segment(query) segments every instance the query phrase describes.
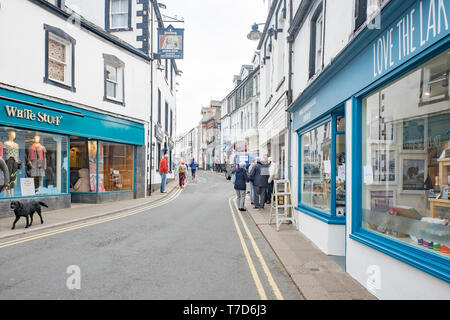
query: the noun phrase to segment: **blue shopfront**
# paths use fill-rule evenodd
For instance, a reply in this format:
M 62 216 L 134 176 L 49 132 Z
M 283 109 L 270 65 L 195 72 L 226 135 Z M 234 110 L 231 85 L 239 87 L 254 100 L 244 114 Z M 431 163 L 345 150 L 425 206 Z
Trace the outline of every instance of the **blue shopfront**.
M 25 201 L 36 198 L 46 201 L 51 209 L 70 207 L 71 202 L 101 203 L 102 202 L 143 197 L 145 193 L 145 184 L 140 173 L 140 163 L 144 163 L 145 158 L 144 133 L 144 125 L 127 120 L 16 92 L 0 88 L 0 154 L 1 184 L 0 205 L 3 209 L 1 214 L 7 214 L 9 202 L 13 199 L 21 199 Z
M 320 237 L 339 240 L 347 266 L 359 281 L 365 284 L 363 276 L 370 265 L 384 266 L 392 272 L 391 284 L 385 284 L 378 296 L 394 296 L 385 291 L 404 285 L 411 297 L 422 287 L 433 282 L 435 293 L 444 291 L 450 279 L 450 199 L 447 194 L 450 182 L 450 94 L 449 83 L 450 61 L 449 2 L 436 0 L 389 1 L 379 16 L 380 28 L 362 30 L 292 105 L 289 110 L 293 115 L 293 130 L 298 133 L 299 148 L 297 181 L 299 193 L 297 209 L 305 224 L 299 229 L 308 234 L 307 227 L 317 226 L 311 238 L 323 248 Z M 406 270 L 418 275 L 416 283 L 396 275 Z M 329 231 L 337 226 L 342 226 L 338 232 Z

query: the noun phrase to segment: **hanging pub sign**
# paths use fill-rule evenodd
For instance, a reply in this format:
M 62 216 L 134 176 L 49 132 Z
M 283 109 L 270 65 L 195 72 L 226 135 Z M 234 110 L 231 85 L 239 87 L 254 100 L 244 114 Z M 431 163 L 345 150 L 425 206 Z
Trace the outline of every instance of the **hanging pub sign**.
M 183 59 L 184 39 L 184 29 L 177 29 L 170 25 L 165 29 L 158 29 L 158 53 L 161 59 Z

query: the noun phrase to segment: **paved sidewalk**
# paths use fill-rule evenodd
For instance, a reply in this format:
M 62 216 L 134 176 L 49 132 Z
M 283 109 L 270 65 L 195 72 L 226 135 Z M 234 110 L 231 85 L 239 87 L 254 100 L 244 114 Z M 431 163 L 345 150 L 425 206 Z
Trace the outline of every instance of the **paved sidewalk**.
M 0 218 L 0 241 L 7 239 L 18 237 L 25 234 L 35 233 L 53 228 L 97 218 L 108 215 L 116 214 L 123 211 L 126 211 L 156 202 L 169 196 L 170 193 L 178 189 L 178 178 L 167 183 L 166 189 L 167 193 L 162 194 L 158 191 L 153 193 L 150 197 L 145 198 L 113 202 L 100 204 L 72 204 L 71 208 L 49 211 L 42 213 L 44 224 L 41 224 L 39 216 L 34 213 L 33 220 L 33 225 L 25 230 L 26 220 L 22 216 L 18 222 L 17 221 L 15 230 L 11 230 L 12 225 L 15 218 L 14 212 L 10 211 L 10 217 Z
M 298 231 L 296 229 L 294 225 L 283 224 L 278 233 L 275 224 L 269 225 L 270 205 L 266 205 L 264 210 L 248 209 L 251 207 L 249 198 L 247 196 L 247 207 L 249 214 L 272 248 L 277 256 L 300 291 L 307 300 L 376 300 L 376 297 L 371 294 L 360 284 L 342 269 L 339 265 L 326 255 L 309 240 Z

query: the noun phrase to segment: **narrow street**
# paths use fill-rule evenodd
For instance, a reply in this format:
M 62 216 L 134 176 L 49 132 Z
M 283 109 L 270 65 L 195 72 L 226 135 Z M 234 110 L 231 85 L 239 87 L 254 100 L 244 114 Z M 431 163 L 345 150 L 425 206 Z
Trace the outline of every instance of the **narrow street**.
M 0 282 L 0 299 L 156 299 L 160 300 L 225 299 L 239 300 L 270 299 L 301 299 L 302 297 L 271 249 L 247 213 L 241 215 L 250 233 L 250 238 L 236 209 L 230 210 L 234 193 L 232 184 L 217 174 L 199 173 L 196 182 L 189 181 L 185 189 L 168 198 L 174 199 L 161 206 L 125 217 L 59 233 L 4 247 L 0 243 L 0 264 L 2 278 Z M 79 266 L 81 273 L 81 290 L 69 290 L 66 284 L 70 274 L 66 273 L 68 266 Z M 255 245 L 262 255 L 262 260 L 255 252 Z M 245 245 L 241 242 L 240 233 Z

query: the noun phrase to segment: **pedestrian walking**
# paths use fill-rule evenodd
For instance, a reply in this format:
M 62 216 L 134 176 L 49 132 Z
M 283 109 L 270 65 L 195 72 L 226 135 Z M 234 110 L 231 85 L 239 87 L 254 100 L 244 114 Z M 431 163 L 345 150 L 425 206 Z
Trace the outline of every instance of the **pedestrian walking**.
M 161 160 L 159 164 L 159 172 L 161 177 L 161 181 L 160 192 L 162 193 L 166 193 L 165 189 L 166 185 L 166 180 L 168 172 L 168 158 L 167 154 L 164 154 L 164 156 Z
M 182 161 L 179 167 L 179 185 L 181 189 L 184 189 L 185 180 L 186 176 L 187 169 L 186 167 L 186 163 Z
M 193 158 L 190 165 L 192 174 L 192 180 L 196 179 L 195 178 L 196 171 L 198 167 L 198 163 L 195 160 L 195 158 Z
M 269 172 L 267 160 L 267 156 L 265 156 L 263 161 L 258 160 L 252 170 L 250 174 L 249 179 L 253 181 L 255 194 L 254 193 L 255 201 L 255 205 L 254 209 L 264 209 L 265 197 L 265 191 L 267 187 L 268 183 L 269 176 Z
M 252 205 L 254 205 L 254 185 L 252 180 L 251 179 L 249 183 L 250 187 L 250 200 Z M 259 160 L 258 156 L 257 158 L 253 159 L 249 167 L 248 172 L 251 173 L 253 168 L 258 160 Z
M 270 204 L 272 200 L 272 197 L 274 185 L 274 180 L 278 180 L 278 173 L 279 167 L 277 163 L 273 161 L 273 160 L 272 156 L 268 158 L 269 168 L 269 174 L 268 185 L 266 189 L 266 204 Z
M 238 169 L 232 172 L 235 174 L 235 180 L 234 189 L 236 190 L 238 207 L 240 211 L 246 211 L 245 207 L 246 189 L 246 184 L 249 180 L 249 179 L 246 168 L 246 164 L 245 162 L 241 162 Z

